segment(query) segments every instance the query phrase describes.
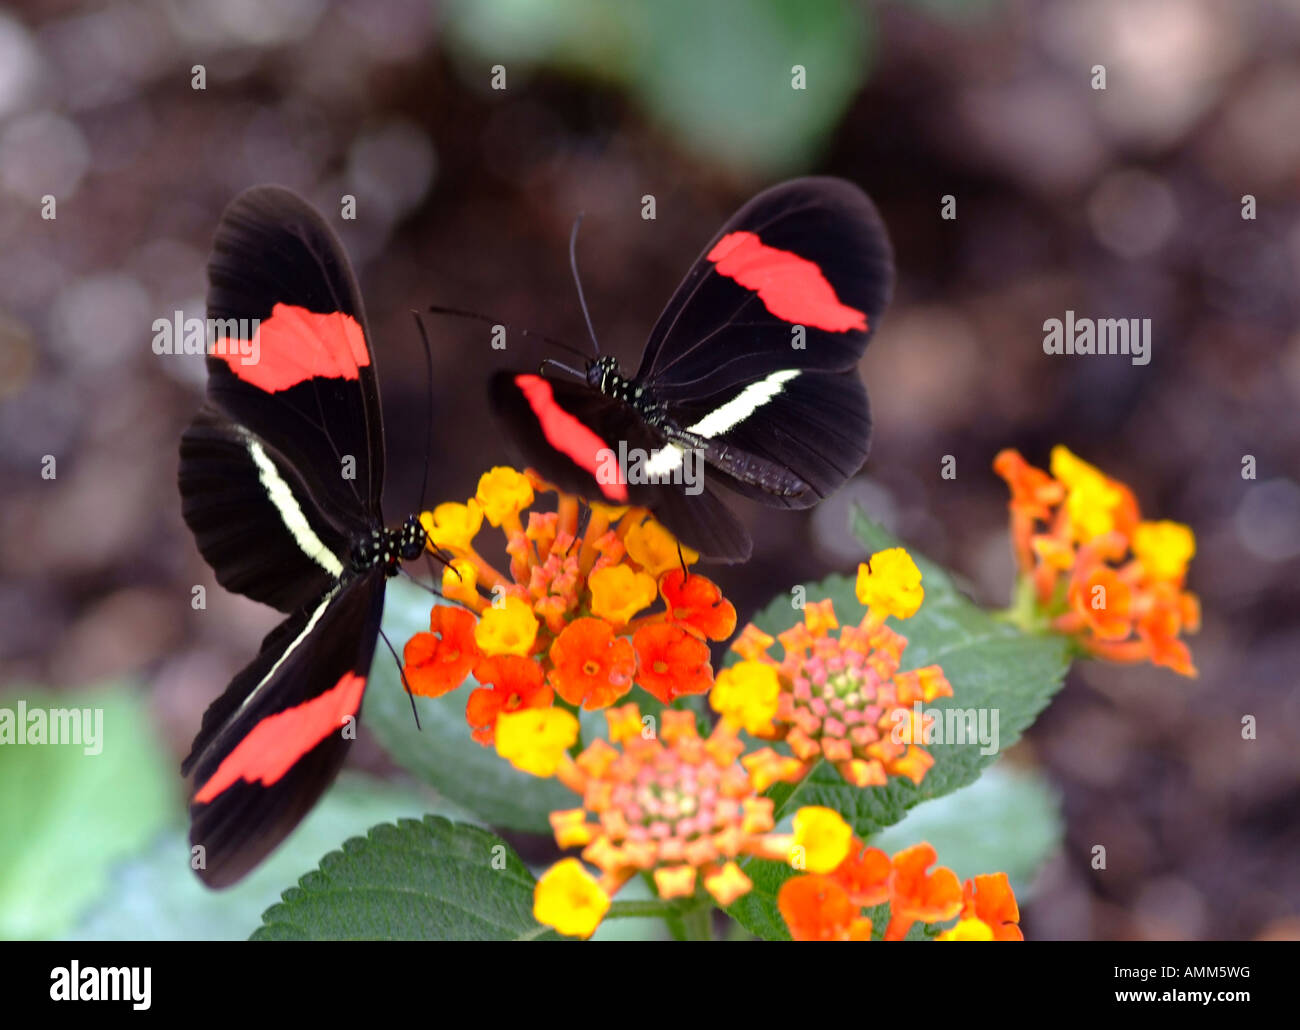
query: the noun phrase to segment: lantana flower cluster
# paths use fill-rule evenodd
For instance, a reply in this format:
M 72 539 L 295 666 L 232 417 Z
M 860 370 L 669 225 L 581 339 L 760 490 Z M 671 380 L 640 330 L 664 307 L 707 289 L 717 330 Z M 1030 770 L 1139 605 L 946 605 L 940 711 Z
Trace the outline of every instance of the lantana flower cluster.
M 442 581 L 443 596 L 461 606 L 436 605 L 431 612 L 430 631 L 413 636 L 404 649 L 404 673 L 412 693 L 437 697 L 459 687 L 471 673 L 481 685 L 469 696 L 466 715 L 476 741 L 491 746 L 501 713 L 553 706 L 556 696 L 575 708 L 602 709 L 621 699 L 636 683 L 666 705 L 681 696 L 708 692 L 714 681 L 707 640 L 726 640 L 736 628 L 736 610 L 711 580 L 687 569 L 699 556 L 681 545 L 644 509 L 588 503 L 583 527 L 583 502 L 552 487 L 532 473 L 499 466 L 484 474 L 467 503 L 443 503 L 421 517 L 431 548 L 450 556 Z M 499 571 L 482 556 L 476 542 L 485 521 L 504 535 L 509 572 Z M 539 493 L 557 493 L 555 511 L 528 511 Z
M 1022 595 L 1052 630 L 1072 636 L 1087 653 L 1118 662 L 1149 661 L 1189 677 L 1197 673 L 1183 636 L 1199 630 L 1200 608 L 1197 596 L 1183 588 L 1189 563 L 1196 550 L 1193 530 L 1176 522 L 1143 520 L 1133 491 L 1058 445 L 1051 453 L 1050 474 L 1031 465 L 1015 450 L 1004 450 L 995 457 L 994 469 L 1009 485 L 1012 537 L 1022 577 Z
M 805 605 L 804 620 L 775 638 L 748 624 L 731 648 L 743 659 L 719 673 L 709 700 L 725 722 L 760 738 L 784 741 L 792 756 L 765 747 L 743 759 L 761 791 L 775 781 L 803 778 L 822 758 L 834 764 L 846 781 L 858 787 L 884 786 L 889 776 L 904 776 L 919 784 L 934 760 L 921 745 L 934 716 L 921 714 L 919 705 L 954 693 L 938 664 L 907 672 L 898 672 L 908 640 L 884 624 L 889 615 L 905 620 L 918 612 L 924 596 L 919 568 L 903 548 L 895 548 L 877 553 L 859 568 L 855 594 L 868 609 L 859 623 L 840 626 L 831 599 Z M 784 652 L 779 661 L 768 653 L 778 639 Z
M 739 759 L 744 747 L 735 729 L 720 721 L 706 738 L 700 736 L 692 712 L 664 708 L 658 719 L 644 718 L 635 703 L 606 711 L 610 740 L 595 739 L 574 758 L 567 752 L 578 732 L 575 718 L 563 710 L 523 712 L 503 718 L 497 746 L 501 754 L 527 770 L 555 775 L 581 798 L 581 807 L 551 812 L 550 821 L 560 848 L 581 848 L 581 858 L 601 871 L 598 880 L 576 859 L 564 859 L 540 878 L 535 893 L 535 915 L 540 921 L 570 935 L 589 937 L 608 910 L 612 896 L 638 872 L 649 876 L 660 899 L 688 898 L 702 889 L 719 905 L 729 905 L 753 887 L 738 862 L 750 856 L 788 863 L 793 853 L 812 867 L 829 871 L 840 863 L 852 831 L 837 813 L 823 808 L 801 809 L 790 834 L 774 833 L 773 799 L 762 797 Z

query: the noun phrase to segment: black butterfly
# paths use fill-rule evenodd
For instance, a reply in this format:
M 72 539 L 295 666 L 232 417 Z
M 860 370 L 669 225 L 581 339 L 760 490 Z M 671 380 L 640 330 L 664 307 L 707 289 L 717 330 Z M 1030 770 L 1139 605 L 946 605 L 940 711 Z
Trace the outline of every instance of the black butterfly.
M 815 504 L 860 469 L 868 454 L 871 426 L 867 394 L 855 368 L 892 292 L 893 270 L 889 239 L 873 204 L 856 185 L 835 178 L 805 178 L 778 185 L 751 199 L 711 240 L 655 324 L 637 374 L 626 378 L 611 356 L 590 360 L 582 380 L 513 372 L 496 373 L 490 387 L 493 407 L 525 461 L 558 487 L 589 499 L 648 507 L 683 543 L 718 561 L 746 560 L 753 546 L 746 530 L 712 490 L 718 484 L 774 507 L 801 508 Z
M 385 529 L 380 508 L 384 471 L 384 435 L 373 356 L 357 284 L 341 244 L 317 211 L 288 189 L 263 186 L 248 190 L 232 202 L 221 217 L 208 266 L 208 316 L 216 328 L 209 348 L 207 400 L 182 437 L 179 482 L 185 519 L 221 585 L 290 614 L 266 638 L 259 653 L 209 708 L 181 773 L 192 776 L 191 835 L 197 873 L 211 887 L 232 884 L 258 864 L 312 808 L 342 764 L 355 730 L 382 615 L 386 579 L 425 550 L 425 532 L 413 515 L 398 529 Z

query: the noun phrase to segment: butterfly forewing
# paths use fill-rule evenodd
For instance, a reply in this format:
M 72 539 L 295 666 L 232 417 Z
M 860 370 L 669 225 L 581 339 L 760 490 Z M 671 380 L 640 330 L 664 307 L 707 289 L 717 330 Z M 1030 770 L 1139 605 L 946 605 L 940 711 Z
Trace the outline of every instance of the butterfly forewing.
M 892 293 L 892 255 L 889 240 L 873 204 L 856 185 L 835 178 L 806 178 L 783 183 L 760 194 L 743 206 L 709 242 L 653 328 L 636 380 L 653 388 L 658 398 L 665 401 L 694 400 L 789 369 L 844 371 L 857 363 Z
M 345 253 L 335 234 L 312 207 L 289 190 L 266 186 L 249 189 L 234 200 L 221 217 L 208 267 L 208 314 L 219 337 L 230 330 L 253 337 L 240 352 L 209 356 L 208 403 L 270 443 L 310 480 L 329 510 L 361 527 L 378 518 L 383 482 L 383 433 L 375 368 L 360 295 Z

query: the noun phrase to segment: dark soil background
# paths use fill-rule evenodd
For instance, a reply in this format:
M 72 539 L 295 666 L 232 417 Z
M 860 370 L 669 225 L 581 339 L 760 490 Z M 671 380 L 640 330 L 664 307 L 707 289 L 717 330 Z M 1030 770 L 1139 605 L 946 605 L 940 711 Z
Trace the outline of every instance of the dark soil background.
M 1028 938 L 1300 938 L 1300 483 L 1300 3 L 1295 0 L 1094 0 L 994 2 L 667 4 L 642 33 L 593 4 L 377 2 L 85 3 L 51 0 L 7 6 L 0 19 L 0 678 L 73 690 L 111 677 L 139 681 L 179 757 L 208 700 L 254 650 L 273 615 L 216 588 L 179 516 L 176 441 L 201 398 L 201 362 L 152 354 L 150 323 L 177 310 L 201 317 L 206 251 L 221 208 L 243 187 L 270 180 L 294 187 L 335 217 L 358 270 L 376 343 L 388 430 L 390 519 L 418 503 L 426 408 L 422 351 L 408 311 L 436 302 L 465 307 L 584 346 L 586 335 L 566 261 L 572 219 L 584 210 L 579 265 L 601 344 L 633 368 L 650 325 L 707 238 L 752 192 L 792 174 L 829 173 L 858 181 L 878 202 L 897 249 L 897 296 L 863 363 L 878 429 L 865 470 L 811 517 L 738 504 L 756 537 L 754 561 L 716 574 L 744 616 L 790 585 L 857 563 L 846 514 L 856 500 L 916 548 L 957 569 L 985 603 L 1006 604 L 1012 577 L 1003 486 L 989 465 L 1009 445 L 1042 466 L 1056 441 L 1132 485 L 1147 515 L 1191 523 L 1199 540 L 1189 584 L 1204 600 L 1205 628 L 1191 643 L 1201 678 L 1083 662 L 1017 752 L 1061 789 L 1067 830 L 1063 853 L 1046 869 L 1024 921 Z M 494 361 L 528 368 L 545 353 L 514 336 L 504 357 L 489 350 L 484 326 L 445 318 L 432 323 L 435 366 L 430 501 L 465 499 L 482 471 L 509 458 L 486 409 L 484 383 Z M 827 26 L 836 68 L 808 58 L 808 118 L 825 128 L 774 137 L 740 85 L 711 108 L 717 82 L 746 84 L 757 54 L 784 83 L 807 49 L 804 20 Z M 1041 323 L 1070 309 L 1082 316 L 1151 318 L 1153 359 L 1044 356 Z M 188 603 L 193 583 L 209 585 L 209 611 L 198 619 Z M 497 39 L 509 88 L 489 88 Z M 358 220 L 338 223 L 340 195 L 357 196 Z M 1106 872 L 1088 866 L 1094 844 L 1108 848 Z M 699 127 L 713 109 L 736 133 Z M 1242 716 L 1257 718 L 1258 740 L 1241 740 Z M 523 11 L 542 29 L 503 30 Z M 57 480 L 40 478 L 45 454 L 57 456 Z M 940 219 L 942 196 L 956 197 L 957 219 Z M 385 759 L 373 745 L 358 760 L 380 770 Z M 57 219 L 40 218 L 45 194 L 57 197 Z M 656 197 L 657 219 L 641 219 L 643 195 Z M 939 477 L 944 455 L 956 457 L 957 479 Z M 206 66 L 206 90 L 192 89 L 193 65 Z M 1094 65 L 1106 66 L 1106 90 L 1092 89 Z M 836 52 L 842 23 L 861 34 Z M 1242 219 L 1243 196 L 1255 197 L 1257 218 Z

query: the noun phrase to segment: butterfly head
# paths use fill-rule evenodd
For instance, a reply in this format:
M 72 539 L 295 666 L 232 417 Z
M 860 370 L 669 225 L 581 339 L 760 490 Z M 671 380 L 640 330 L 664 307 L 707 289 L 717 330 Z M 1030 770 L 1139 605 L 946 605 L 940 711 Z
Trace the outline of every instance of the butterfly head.
M 407 562 L 415 560 L 423 553 L 427 544 L 427 534 L 418 518 L 413 514 L 408 516 L 399 530 L 395 531 L 397 535 L 397 550 L 402 560 Z
M 608 395 L 617 395 L 613 392 L 627 383 L 621 374 L 617 359 L 612 356 L 604 355 L 588 362 L 586 376 L 589 385 Z

